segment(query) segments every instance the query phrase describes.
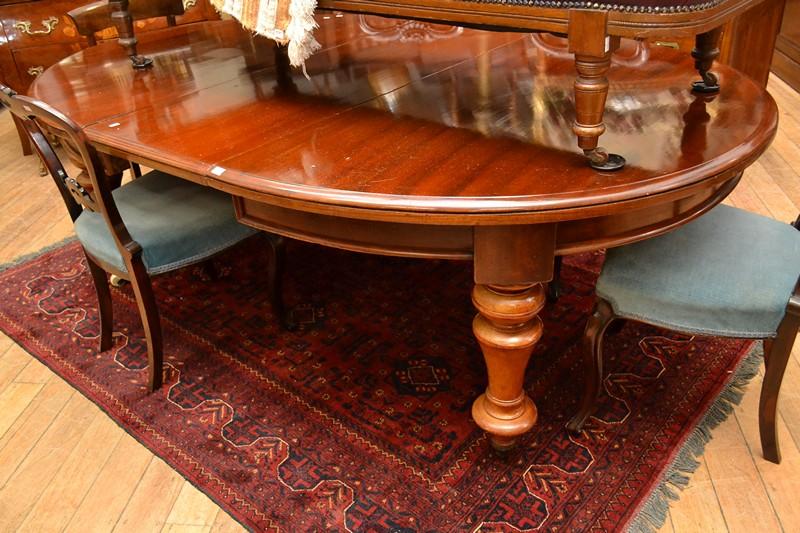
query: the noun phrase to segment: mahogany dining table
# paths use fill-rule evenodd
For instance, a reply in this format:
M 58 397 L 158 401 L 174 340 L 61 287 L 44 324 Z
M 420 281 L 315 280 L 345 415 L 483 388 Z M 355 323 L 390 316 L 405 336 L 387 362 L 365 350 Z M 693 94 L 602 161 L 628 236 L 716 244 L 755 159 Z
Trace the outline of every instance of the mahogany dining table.
M 612 173 L 588 168 L 572 137 L 574 65 L 565 40 L 550 35 L 491 32 L 416 22 L 411 29 L 400 19 L 333 13 L 320 15 L 317 35 L 323 47 L 306 64 L 308 76 L 289 67 L 283 49 L 227 20 L 143 34 L 139 48 L 155 61 L 152 69 L 133 71 L 124 50 L 113 42 L 88 48 L 47 69 L 34 83 L 30 93 L 71 117 L 109 160 L 134 161 L 231 194 L 239 221 L 280 235 L 348 250 L 401 256 L 472 261 L 474 273 L 473 302 L 478 311 L 472 327 L 485 359 L 488 377 L 487 391 L 475 400 L 472 411 L 475 422 L 490 434 L 493 446 L 505 450 L 536 423 L 537 410 L 524 388 L 525 369 L 543 329 L 539 314 L 546 302 L 544 285 L 553 278 L 555 257 L 620 245 L 658 235 L 697 217 L 724 199 L 737 184 L 744 169 L 766 149 L 777 129 L 777 110 L 773 99 L 757 84 L 724 64 L 717 68 L 721 89 L 717 95 L 694 94 L 687 88 L 695 75 L 691 58 L 672 50 L 626 40 L 611 62 L 606 135 L 626 150 L 627 167 Z

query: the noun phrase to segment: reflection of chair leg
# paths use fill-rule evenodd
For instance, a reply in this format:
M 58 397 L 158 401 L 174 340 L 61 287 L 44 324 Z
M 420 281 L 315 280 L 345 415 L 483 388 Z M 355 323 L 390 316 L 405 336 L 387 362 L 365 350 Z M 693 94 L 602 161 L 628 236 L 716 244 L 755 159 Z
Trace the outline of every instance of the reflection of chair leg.
M 98 299 L 98 305 L 100 324 L 100 352 L 105 351 L 111 348 L 112 344 L 113 316 L 113 309 L 110 291 L 106 272 L 99 266 L 85 253 L 88 266 L 93 279 Z
M 146 338 L 148 352 L 149 372 L 149 391 L 154 391 L 160 387 L 163 381 L 163 349 L 162 334 L 158 310 L 156 304 L 151 281 L 142 262 L 138 260 L 128 267 L 131 274 L 131 282 L 139 309 L 140 315 Z
M 600 395 L 603 377 L 602 352 L 602 342 L 604 334 L 609 325 L 615 318 L 613 311 L 609 303 L 599 298 L 594 311 L 588 321 L 584 333 L 582 350 L 584 362 L 583 366 L 585 383 L 583 397 L 579 411 L 567 424 L 567 430 L 576 433 L 580 432 L 586 420 L 595 411 L 597 401 Z
M 283 275 L 285 268 L 286 253 L 285 250 L 285 239 L 280 236 L 268 233 L 264 235 L 269 245 L 267 249 L 268 257 L 267 279 L 268 285 L 268 296 L 275 315 L 284 329 L 293 330 L 296 326 L 291 320 L 286 312 L 283 297 Z
M 780 463 L 781 457 L 777 433 L 777 403 L 783 377 L 800 323 L 800 300 L 792 296 L 785 316 L 778 329 L 777 337 L 765 346 L 769 351 L 765 358 L 766 362 L 766 370 L 761 390 L 759 409 L 759 424 L 762 452 L 765 459 L 774 463 Z

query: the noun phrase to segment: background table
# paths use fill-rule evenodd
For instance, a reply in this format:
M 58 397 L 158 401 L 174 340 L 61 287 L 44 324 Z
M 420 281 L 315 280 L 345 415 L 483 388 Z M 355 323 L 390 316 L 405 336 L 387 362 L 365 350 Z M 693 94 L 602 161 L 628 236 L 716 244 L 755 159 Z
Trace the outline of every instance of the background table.
M 472 297 L 479 312 L 472 327 L 487 361 L 489 387 L 473 406 L 475 422 L 492 434 L 495 446 L 505 448 L 536 422 L 536 409 L 523 390 L 524 369 L 543 328 L 538 315 L 545 301 L 542 283 L 552 279 L 554 256 L 626 243 L 664 232 L 712 208 L 736 185 L 743 169 L 765 149 L 776 130 L 776 105 L 761 87 L 729 68 L 719 67 L 722 91 L 717 96 L 695 96 L 686 89 L 694 75 L 690 57 L 629 41 L 617 55 L 612 66 L 607 135 L 627 148 L 628 166 L 618 173 L 601 173 L 588 168 L 572 145 L 572 60 L 562 40 L 539 35 L 494 33 L 425 24 L 404 33 L 401 21 L 354 15 L 321 16 L 318 34 L 324 46 L 308 63 L 309 80 L 287 69 L 285 58 L 270 42 L 250 35 L 229 21 L 146 34 L 140 50 L 156 59 L 153 70 L 133 72 L 121 48 L 111 43 L 85 50 L 48 69 L 34 84 L 32 92 L 76 121 L 102 152 L 148 165 L 232 193 L 241 222 L 291 237 L 351 250 L 416 257 L 472 260 L 476 285 Z

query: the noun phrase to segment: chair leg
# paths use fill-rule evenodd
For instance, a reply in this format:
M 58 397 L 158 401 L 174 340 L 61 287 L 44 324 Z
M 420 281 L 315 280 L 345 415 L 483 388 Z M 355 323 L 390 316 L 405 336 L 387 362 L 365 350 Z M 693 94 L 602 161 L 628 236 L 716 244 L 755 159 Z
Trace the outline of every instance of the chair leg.
M 140 260 L 128 266 L 131 277 L 131 284 L 136 298 L 147 343 L 149 368 L 149 391 L 153 392 L 161 386 L 163 381 L 163 347 L 162 334 L 159 315 L 149 275 Z
M 268 293 L 270 302 L 274 312 L 283 328 L 289 330 L 294 330 L 296 326 L 290 319 L 286 312 L 283 297 L 283 275 L 285 268 L 286 253 L 285 250 L 285 239 L 277 235 L 266 233 L 265 236 L 268 243 L 268 267 L 267 271 Z
M 611 335 L 616 335 L 621 332 L 625 325 L 626 320 L 621 318 L 616 318 L 618 319 L 613 320 L 606 330 L 606 334 Z
M 695 67 L 701 76 L 701 80 L 694 82 L 692 86 L 693 91 L 706 94 L 711 94 L 718 93 L 720 89 L 717 76 L 710 71 L 714 62 L 720 54 L 719 44 L 721 39 L 722 31 L 722 27 L 717 27 L 705 33 L 698 34 L 695 39 L 695 46 L 691 54 L 695 61 Z
M 582 429 L 585 422 L 594 411 L 601 392 L 601 386 L 603 378 L 602 351 L 602 342 L 604 334 L 609 325 L 615 318 L 613 311 L 609 303 L 599 298 L 593 313 L 587 323 L 583 339 L 584 377 L 585 381 L 583 396 L 579 410 L 567 424 L 567 428 L 570 432 L 579 433 Z
M 773 347 L 774 343 L 774 339 L 768 338 L 763 340 L 763 355 L 765 366 L 769 365 L 769 357 L 772 352 Z
M 800 305 L 795 310 L 787 309 L 787 313 L 780 325 L 775 339 L 765 345 L 765 351 L 766 370 L 761 390 L 759 408 L 759 429 L 763 455 L 765 459 L 774 463 L 780 463 L 781 457 L 777 433 L 777 403 L 783 377 L 800 323 Z M 790 308 L 794 305 L 790 301 Z M 766 349 L 770 350 L 767 356 Z
M 106 272 L 90 258 L 88 254 L 85 254 L 90 272 L 92 276 L 98 300 L 98 305 L 100 324 L 100 334 L 99 351 L 104 351 L 109 350 L 112 346 L 113 314 L 113 309 L 109 284 Z
M 553 278 L 547 285 L 547 300 L 551 303 L 557 302 L 561 294 L 561 273 L 563 261 L 563 256 L 555 256 Z
M 212 259 L 208 259 L 199 264 L 203 272 L 208 278 L 211 282 L 219 280 L 220 276 L 218 271 Z

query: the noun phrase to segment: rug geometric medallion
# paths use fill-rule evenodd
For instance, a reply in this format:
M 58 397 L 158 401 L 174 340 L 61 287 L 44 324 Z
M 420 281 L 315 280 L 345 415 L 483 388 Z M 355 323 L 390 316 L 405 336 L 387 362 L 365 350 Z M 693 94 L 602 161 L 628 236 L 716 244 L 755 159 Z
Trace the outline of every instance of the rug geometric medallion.
M 602 405 L 580 436 L 569 436 L 563 425 L 576 409 L 581 383 L 580 336 L 594 301 L 593 287 L 602 259 L 600 252 L 568 258 L 562 272 L 563 296 L 543 311 L 544 331 L 528 369 L 525 384 L 539 411 L 539 422 L 514 451 L 501 456 L 492 451 L 484 434 L 470 419 L 471 403 L 486 387 L 485 363 L 472 334 L 472 275 L 470 263 L 379 257 L 290 242 L 284 297 L 301 329 L 291 332 L 281 330 L 272 315 L 265 288 L 266 256 L 261 238 L 252 238 L 217 258 L 224 273 L 219 280 L 207 280 L 202 269 L 192 267 L 153 278 L 164 332 L 165 385 L 153 394 L 146 393 L 146 348 L 131 287 L 114 288 L 115 344 L 109 352 L 97 352 L 98 319 L 94 289 L 78 244 L 73 242 L 0 272 L 0 329 L 97 404 L 130 433 L 208 495 L 245 526 L 257 531 L 614 531 L 628 526 L 656 489 L 683 444 L 729 382 L 752 343 L 681 335 L 631 322 L 605 340 L 606 381 Z

